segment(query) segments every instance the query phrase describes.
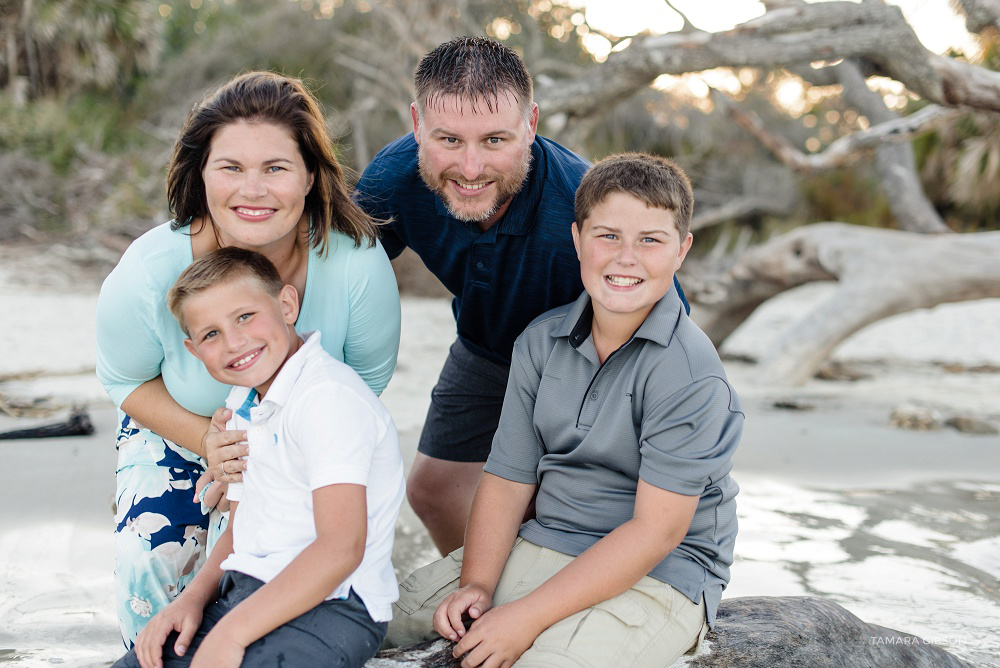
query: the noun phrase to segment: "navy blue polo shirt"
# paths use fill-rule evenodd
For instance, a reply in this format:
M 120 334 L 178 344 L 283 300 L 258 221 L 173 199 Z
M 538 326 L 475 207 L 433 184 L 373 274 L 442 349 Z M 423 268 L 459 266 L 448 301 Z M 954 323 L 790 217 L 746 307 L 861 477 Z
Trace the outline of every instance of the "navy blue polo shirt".
M 552 141 L 537 135 L 531 147 L 532 162 L 527 181 L 499 221 L 484 233 L 476 223 L 460 221 L 449 214 L 443 200 L 427 188 L 418 172 L 417 144 L 412 133 L 392 142 L 380 151 L 365 170 L 357 187 L 357 201 L 369 215 L 392 222 L 381 228 L 381 242 L 389 257 L 394 258 L 409 246 L 454 296 L 453 308 L 460 340 L 475 354 L 500 364 L 509 364 L 515 340 L 533 319 L 548 310 L 574 301 L 583 290 L 578 261 L 571 236 L 575 192 L 589 162 Z

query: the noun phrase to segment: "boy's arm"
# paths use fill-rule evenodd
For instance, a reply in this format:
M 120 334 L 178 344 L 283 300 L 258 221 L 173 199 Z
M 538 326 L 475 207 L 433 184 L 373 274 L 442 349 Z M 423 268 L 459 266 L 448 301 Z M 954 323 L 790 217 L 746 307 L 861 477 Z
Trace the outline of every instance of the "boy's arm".
M 179 656 L 183 656 L 200 625 L 204 608 L 215 599 L 223 572 L 219 566 L 232 552 L 233 545 L 232 532 L 238 504 L 234 501 L 231 505 L 231 519 L 226 529 L 220 537 L 208 558 L 195 577 L 184 589 L 173 602 L 152 618 L 137 637 L 135 645 L 136 656 L 144 668 L 162 668 L 162 647 L 170 632 L 175 630 L 179 633 L 173 649 Z
M 742 426 L 742 416 L 726 382 L 710 378 L 672 394 L 649 387 L 646 394 L 659 400 L 644 405 L 640 452 L 642 457 L 633 517 L 606 535 L 527 597 L 494 609 L 477 621 L 455 649 L 456 657 L 469 650 L 464 666 L 477 666 L 492 655 L 500 662 L 516 660 L 548 626 L 586 608 L 626 591 L 644 576 L 685 538 L 707 480 L 727 472 Z M 647 479 L 672 487 L 677 493 L 649 483 Z
M 685 496 L 657 488 L 639 480 L 633 518 L 606 535 L 530 594 L 516 601 L 497 607 L 477 620 L 454 649 L 454 656 L 459 657 L 469 651 L 462 667 L 478 666 L 492 656 L 500 666 L 504 661 L 514 662 L 530 646 L 541 632 L 558 621 L 628 590 L 679 544 L 686 534 L 700 497 Z
M 361 564 L 366 544 L 367 518 L 366 488 L 362 484 L 330 484 L 312 491 L 312 495 L 317 538 L 274 578 L 224 616 L 202 642 L 191 666 L 239 666 L 246 647 L 272 630 L 317 606 Z
M 537 466 L 544 450 L 535 432 L 533 419 L 535 402 L 544 364 L 532 358 L 532 348 L 536 349 L 536 356 L 544 358 L 543 350 L 529 342 L 530 332 L 525 332 L 515 343 L 501 417 L 489 461 L 477 487 L 466 529 L 460 589 L 447 597 L 439 606 L 434 617 L 434 627 L 442 636 L 455 640 L 467 633 L 461 617 L 466 613 L 475 620 L 492 607 L 492 596 L 527 509 L 535 492 Z
M 443 636 L 456 641 L 467 632 L 461 618 L 466 613 L 475 621 L 492 608 L 492 596 L 516 537 L 522 520 L 537 486 L 512 481 L 484 472 L 476 490 L 466 530 L 460 588 L 442 601 L 434 615 L 434 628 Z

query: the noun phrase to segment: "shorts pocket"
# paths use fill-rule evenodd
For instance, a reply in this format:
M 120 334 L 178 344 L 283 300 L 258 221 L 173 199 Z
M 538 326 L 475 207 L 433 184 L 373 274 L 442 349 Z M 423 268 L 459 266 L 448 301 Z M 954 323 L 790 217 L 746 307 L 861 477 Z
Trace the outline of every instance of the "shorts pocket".
M 462 559 L 462 548 L 417 570 L 400 583 L 400 596 L 395 605 L 405 614 L 413 614 L 421 609 L 432 605 L 436 608 L 437 604 L 449 593 L 457 588 L 461 573 Z
M 637 595 L 631 591 L 627 591 L 620 595 L 592 606 L 596 610 L 601 610 L 610 614 L 622 623 L 629 627 L 639 627 L 645 624 L 650 615 L 650 611 Z

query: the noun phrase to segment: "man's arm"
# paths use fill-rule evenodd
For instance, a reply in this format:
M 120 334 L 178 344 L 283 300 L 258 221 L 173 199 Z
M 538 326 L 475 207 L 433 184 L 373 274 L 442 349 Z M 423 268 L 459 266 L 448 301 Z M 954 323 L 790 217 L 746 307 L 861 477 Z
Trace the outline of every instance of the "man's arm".
M 493 609 L 476 621 L 454 649 L 455 657 L 470 652 L 462 665 L 466 668 L 480 665 L 491 656 L 498 660 L 497 665 L 505 661 L 513 662 L 531 645 L 540 633 L 553 624 L 575 613 L 626 591 L 647 574 L 684 539 L 696 510 L 699 497 L 681 495 L 661 489 L 639 480 L 633 517 L 601 539 L 533 592 L 521 599 Z M 463 564 L 463 583 L 465 579 L 465 568 Z
M 367 516 L 366 487 L 355 484 L 333 484 L 314 490 L 312 494 L 317 538 L 274 578 L 224 616 L 201 644 L 192 666 L 239 666 L 246 647 L 272 630 L 317 606 L 361 564 L 366 544 Z
M 525 512 L 532 499 L 536 486 L 512 481 L 487 473 L 483 473 L 474 498 L 466 531 L 460 588 L 442 601 L 434 615 L 434 628 L 443 636 L 455 641 L 467 633 L 461 617 L 466 613 L 474 620 L 479 618 L 492 607 L 492 597 L 516 537 Z

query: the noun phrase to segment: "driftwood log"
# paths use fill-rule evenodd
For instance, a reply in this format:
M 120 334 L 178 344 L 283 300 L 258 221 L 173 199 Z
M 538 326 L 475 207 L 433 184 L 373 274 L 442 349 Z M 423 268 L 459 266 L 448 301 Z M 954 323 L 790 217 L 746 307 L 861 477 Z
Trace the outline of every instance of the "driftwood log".
M 837 281 L 837 288 L 796 322 L 770 348 L 770 352 L 759 361 L 763 382 L 799 384 L 813 376 L 837 345 L 867 325 L 892 315 L 951 302 L 1000 297 L 1000 231 L 971 234 L 924 235 L 831 222 L 803 226 L 748 251 L 721 278 L 689 289 L 689 297 L 700 307 L 699 323 L 717 346 L 759 305 L 779 293 L 811 281 Z
M 709 634 L 696 655 L 683 658 L 672 664 L 673 668 L 843 668 L 974 668 L 970 664 L 915 636 L 864 622 L 838 604 L 817 597 L 744 597 L 724 600 L 719 608 L 716 629 Z M 441 639 L 402 648 L 383 651 L 366 664 L 366 668 L 454 668 L 460 664 L 451 657 L 452 642 Z
M 28 428 L 9 431 L 0 433 L 0 440 L 21 439 L 34 439 L 73 436 L 89 435 L 94 433 L 94 428 L 86 410 L 78 408 L 74 410 L 66 420 L 59 422 Z

